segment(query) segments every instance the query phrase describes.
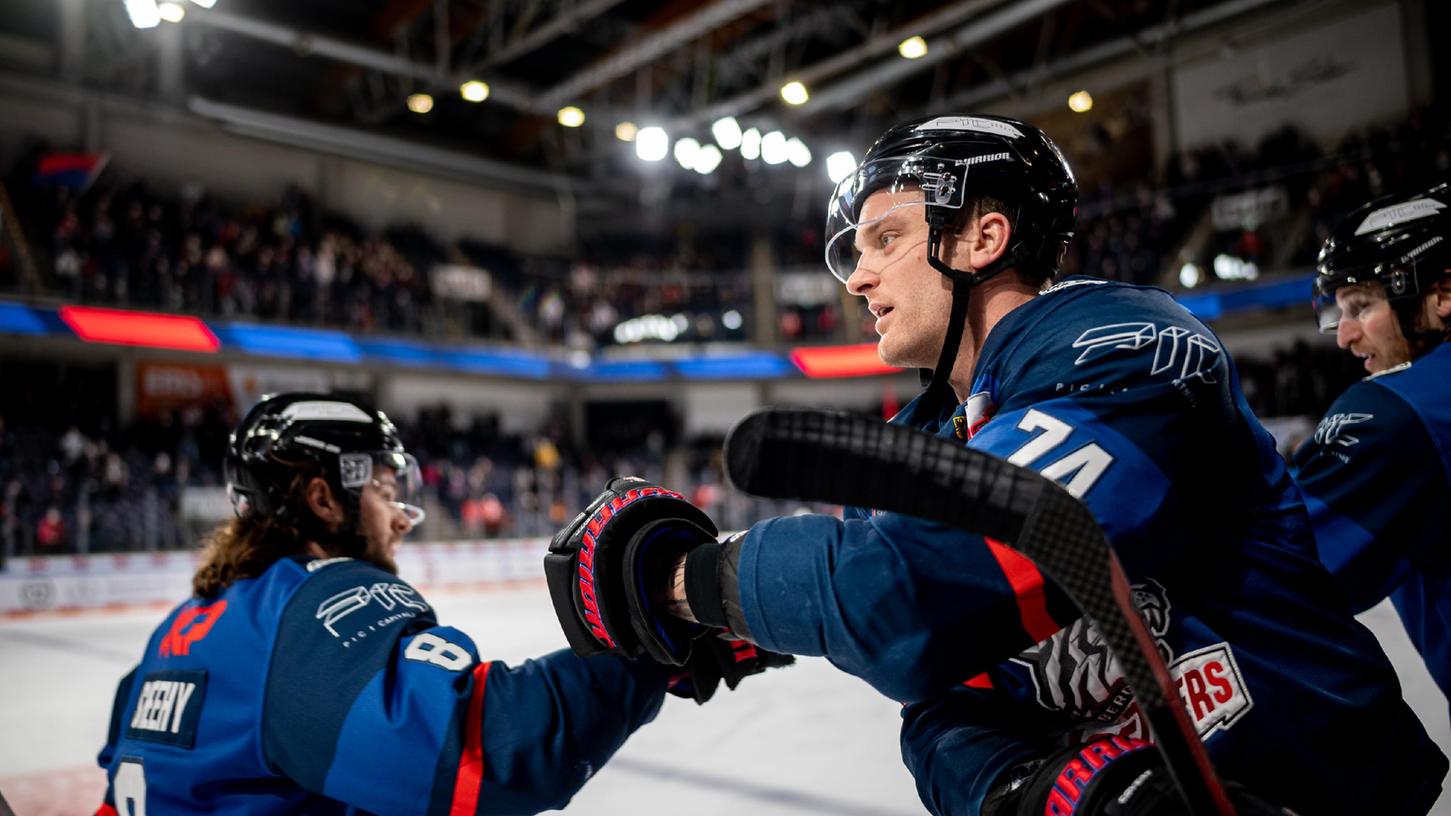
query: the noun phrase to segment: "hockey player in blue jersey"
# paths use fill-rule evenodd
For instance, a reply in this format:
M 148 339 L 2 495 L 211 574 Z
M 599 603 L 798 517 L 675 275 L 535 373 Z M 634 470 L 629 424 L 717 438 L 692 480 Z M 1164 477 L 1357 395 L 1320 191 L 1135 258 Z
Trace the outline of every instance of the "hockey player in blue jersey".
M 1451 502 L 1451 344 L 1446 344 L 1451 323 L 1451 189 L 1444 182 L 1423 193 L 1380 198 L 1352 213 L 1332 232 L 1320 254 L 1314 292 L 1320 329 L 1335 333 L 1338 345 L 1363 359 L 1368 376 L 1341 395 L 1294 458 L 1296 476 L 1309 507 L 1321 556 L 1359 612 L 1389 596 L 1439 687 L 1451 696 L 1451 514 L 1446 509 Z
M 396 576 L 395 550 L 422 513 L 407 503 L 419 473 L 385 415 L 353 401 L 324 395 L 290 394 L 264 398 L 232 434 L 224 467 L 238 517 L 214 535 L 194 580 L 195 595 L 170 613 L 150 638 L 139 664 L 118 686 L 107 744 L 98 756 L 110 783 L 99 816 L 187 813 L 529 814 L 562 807 L 635 729 L 655 718 L 667 691 L 705 701 L 722 675 L 731 686 L 768 662 L 760 653 L 705 643 L 681 675 L 648 660 L 584 659 L 564 650 L 513 667 L 483 658 L 468 634 L 439 624 L 424 597 Z
M 1133 582 L 1136 599 L 1201 737 L 1243 814 L 1276 813 L 1280 804 L 1303 814 L 1424 814 L 1435 800 L 1448 765 L 1403 701 L 1394 672 L 1371 634 L 1355 622 L 1316 555 L 1304 506 L 1271 440 L 1246 406 L 1233 366 L 1216 335 L 1160 290 L 1082 277 L 1050 283 L 1074 226 L 1077 186 L 1057 147 L 1032 125 L 996 116 L 939 116 L 888 130 L 834 195 L 828 223 L 827 263 L 876 318 L 881 358 L 898 366 L 931 369 L 930 386 L 892 421 L 1035 468 L 1083 499 L 1105 529 Z M 582 535 L 579 521 L 553 542 L 551 585 L 563 626 L 577 648 L 647 654 L 678 662 L 684 620 L 719 627 L 771 650 L 822 656 L 903 704 L 902 751 L 926 807 L 939 815 L 1112 814 L 1182 813 L 1119 670 L 1095 631 L 1032 563 L 998 541 L 896 513 L 849 508 L 842 518 L 812 515 L 768 519 L 721 543 L 690 521 L 678 498 L 659 499 L 656 510 L 610 515 L 599 508 L 649 507 L 654 486 L 615 481 L 598 501 Z

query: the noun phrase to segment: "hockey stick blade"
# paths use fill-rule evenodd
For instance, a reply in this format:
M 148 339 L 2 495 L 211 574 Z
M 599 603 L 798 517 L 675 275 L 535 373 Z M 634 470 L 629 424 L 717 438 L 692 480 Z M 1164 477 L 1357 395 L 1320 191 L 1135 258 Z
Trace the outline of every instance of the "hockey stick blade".
M 815 410 L 766 408 L 751 413 L 733 427 L 725 442 L 726 472 L 735 487 L 755 496 L 860 506 L 922 518 L 968 530 L 1002 541 L 1035 562 L 1075 603 L 1099 631 L 1121 665 L 1165 762 L 1193 816 L 1232 816 L 1234 810 L 1177 693 L 1174 683 L 1133 601 L 1130 586 L 1100 526 L 1085 506 L 1054 482 L 1029 469 L 925 433 L 862 416 Z

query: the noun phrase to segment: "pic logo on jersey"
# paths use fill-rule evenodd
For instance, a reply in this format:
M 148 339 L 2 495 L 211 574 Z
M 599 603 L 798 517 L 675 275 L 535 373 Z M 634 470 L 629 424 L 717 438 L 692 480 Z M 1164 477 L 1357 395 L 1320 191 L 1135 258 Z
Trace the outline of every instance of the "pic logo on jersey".
M 215 603 L 204 606 L 190 606 L 182 610 L 177 616 L 159 646 L 160 657 L 188 656 L 192 645 L 205 638 L 226 610 L 227 600 L 221 600 Z
M 414 617 L 416 613 L 429 611 L 430 607 L 417 594 L 413 588 L 400 582 L 389 582 L 385 581 L 356 586 L 333 595 L 323 601 L 316 610 L 315 618 L 322 621 L 328 632 L 336 638 L 342 637 L 336 627 L 344 618 L 375 603 L 386 613 L 397 609 L 401 611 L 366 624 L 364 630 L 358 630 L 358 635 L 395 623 L 402 619 Z

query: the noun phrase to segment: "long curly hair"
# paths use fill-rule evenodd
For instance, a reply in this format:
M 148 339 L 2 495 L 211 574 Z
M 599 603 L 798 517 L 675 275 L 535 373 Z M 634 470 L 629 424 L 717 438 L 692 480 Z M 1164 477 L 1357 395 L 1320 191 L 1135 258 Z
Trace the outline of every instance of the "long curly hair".
M 304 491 L 311 478 L 323 475 L 321 470 L 308 469 L 295 475 L 289 489 L 285 513 L 265 516 L 249 513 L 233 518 L 230 522 L 215 529 L 205 540 L 201 563 L 193 578 L 193 591 L 200 598 L 214 598 L 237 580 L 259 577 L 279 559 L 306 554 L 310 540 L 325 540 L 326 534 L 320 522 L 307 505 Z M 309 520 L 317 524 L 298 523 L 298 520 Z

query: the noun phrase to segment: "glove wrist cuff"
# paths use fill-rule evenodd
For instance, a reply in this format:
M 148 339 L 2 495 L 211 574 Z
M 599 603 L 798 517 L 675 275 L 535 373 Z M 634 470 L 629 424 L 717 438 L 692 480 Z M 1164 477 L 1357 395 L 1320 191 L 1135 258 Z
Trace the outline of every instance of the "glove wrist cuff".
M 728 620 L 721 591 L 720 568 L 723 546 L 717 542 L 710 542 L 694 548 L 686 555 L 684 570 L 684 585 L 686 597 L 692 614 L 701 624 L 717 628 L 728 628 Z

